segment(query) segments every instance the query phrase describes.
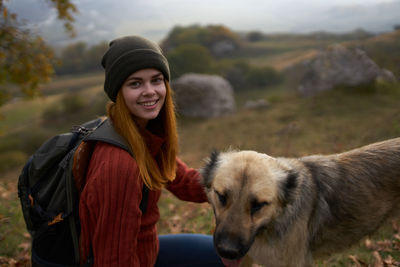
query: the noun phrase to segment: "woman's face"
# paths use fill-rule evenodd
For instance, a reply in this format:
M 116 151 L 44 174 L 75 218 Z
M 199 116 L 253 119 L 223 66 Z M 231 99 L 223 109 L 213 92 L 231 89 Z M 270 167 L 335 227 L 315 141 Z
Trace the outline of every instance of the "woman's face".
M 121 90 L 126 104 L 130 112 L 134 118 L 141 126 L 145 127 L 149 120 L 155 119 L 158 115 L 165 102 L 166 90 L 163 73 L 156 69 L 151 68 L 147 69 L 143 69 L 135 72 L 129 76 L 123 84 Z

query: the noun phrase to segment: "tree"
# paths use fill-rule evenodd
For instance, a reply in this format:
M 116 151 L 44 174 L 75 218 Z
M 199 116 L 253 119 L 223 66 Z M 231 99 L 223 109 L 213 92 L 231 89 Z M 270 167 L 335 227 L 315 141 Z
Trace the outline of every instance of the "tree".
M 193 25 L 186 27 L 178 26 L 174 27 L 165 40 L 161 44 L 163 51 L 167 53 L 171 52 L 179 46 L 183 45 L 196 44 L 202 45 L 208 49 L 212 53 L 215 45 L 222 42 L 228 42 L 235 47 L 240 47 L 240 36 L 236 33 L 232 32 L 229 28 L 221 25 L 209 25 L 204 27 L 197 25 Z
M 6 91 L 6 85 L 13 84 L 17 86 L 23 95 L 30 97 L 39 93 L 40 85 L 49 80 L 53 72 L 52 60 L 55 58 L 52 50 L 39 35 L 37 35 L 28 29 L 23 29 L 23 23 L 19 22 L 16 14 L 9 12 L 5 4 L 8 0 L 0 0 L 0 106 L 6 102 L 11 95 L 11 91 Z M 68 0 L 47 0 L 51 6 L 57 10 L 59 19 L 63 21 L 65 29 L 71 37 L 75 34 L 73 26 L 74 19 L 72 14 L 77 12 L 75 5 Z
M 263 40 L 264 36 L 262 32 L 256 31 L 252 31 L 247 34 L 247 40 L 251 42 L 255 42 Z
M 203 46 L 196 44 L 185 44 L 178 47 L 171 52 L 167 54 L 167 58 L 170 65 L 170 69 L 173 71 L 172 74 L 173 78 L 177 78 L 186 73 L 192 72 L 195 73 L 212 73 L 215 67 L 215 60 L 207 49 Z
M 108 42 L 104 41 L 90 47 L 91 48 L 86 51 L 85 57 L 86 63 L 86 70 L 84 71 L 102 71 L 103 69 L 101 66 L 101 60 L 100 60 L 104 54 L 107 50 L 109 46 Z
M 93 46 L 89 47 L 86 43 L 82 42 L 76 42 L 68 45 L 62 49 L 60 57 L 61 63 L 55 66 L 55 71 L 56 75 L 74 74 L 101 71 L 102 69 L 100 62 L 100 60 L 108 48 L 108 42 L 101 42 Z
M 87 44 L 83 42 L 79 42 L 77 43 L 71 44 L 67 46 L 62 50 L 61 59 L 61 64 L 55 68 L 56 73 L 59 74 L 78 73 L 82 72 L 85 68 L 85 55 L 87 48 Z

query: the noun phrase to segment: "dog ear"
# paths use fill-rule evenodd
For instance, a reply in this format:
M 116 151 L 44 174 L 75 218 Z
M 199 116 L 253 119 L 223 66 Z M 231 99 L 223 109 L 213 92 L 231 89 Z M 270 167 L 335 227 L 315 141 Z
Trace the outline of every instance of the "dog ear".
M 206 188 L 210 188 L 211 187 L 212 179 L 213 181 L 214 172 L 218 164 L 219 152 L 215 150 L 214 150 L 206 161 L 206 165 L 201 169 L 200 168 L 200 173 L 202 177 L 201 180 L 202 185 L 206 187 Z
M 292 170 L 290 171 L 289 171 L 285 179 L 283 179 L 281 186 L 281 199 L 283 204 L 285 205 L 291 202 L 292 202 L 298 182 L 298 175 L 299 174 Z

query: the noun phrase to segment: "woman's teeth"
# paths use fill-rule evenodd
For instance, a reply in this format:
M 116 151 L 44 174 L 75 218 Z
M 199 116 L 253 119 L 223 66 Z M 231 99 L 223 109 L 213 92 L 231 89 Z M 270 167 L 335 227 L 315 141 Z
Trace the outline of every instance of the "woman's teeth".
M 155 105 L 157 101 L 153 101 L 149 102 L 145 102 L 141 103 L 141 105 L 146 106 L 150 106 Z

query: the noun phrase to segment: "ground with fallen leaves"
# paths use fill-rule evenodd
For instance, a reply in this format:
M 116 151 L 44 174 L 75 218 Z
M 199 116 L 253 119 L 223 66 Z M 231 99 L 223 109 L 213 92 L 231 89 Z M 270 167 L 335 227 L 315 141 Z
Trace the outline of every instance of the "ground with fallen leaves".
M 6 267 L 30 266 L 30 236 L 26 230 L 24 224 L 17 194 L 17 183 L 13 177 L 20 171 L 16 170 L 5 175 L 0 178 L 0 267 Z

